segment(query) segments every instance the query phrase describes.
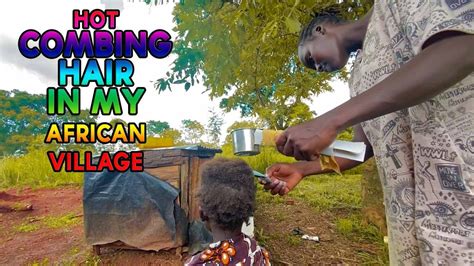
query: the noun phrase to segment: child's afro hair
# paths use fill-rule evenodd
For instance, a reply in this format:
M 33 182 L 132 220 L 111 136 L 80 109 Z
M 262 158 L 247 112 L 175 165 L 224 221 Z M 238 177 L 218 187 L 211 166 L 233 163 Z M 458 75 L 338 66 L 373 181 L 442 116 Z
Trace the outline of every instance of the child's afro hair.
M 225 230 L 235 230 L 242 226 L 243 222 L 248 222 L 249 217 L 253 215 L 254 210 L 256 189 L 254 179 L 253 171 L 243 160 L 218 158 L 210 161 L 204 164 L 201 173 L 202 181 L 199 193 L 200 205 L 201 209 L 209 219 Z

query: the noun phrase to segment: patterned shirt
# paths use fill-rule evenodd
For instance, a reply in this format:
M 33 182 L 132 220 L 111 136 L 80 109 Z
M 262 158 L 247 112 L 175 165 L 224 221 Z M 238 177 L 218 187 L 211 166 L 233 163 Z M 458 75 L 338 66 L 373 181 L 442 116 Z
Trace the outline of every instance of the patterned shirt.
M 373 148 L 384 192 L 388 230 L 390 261 L 392 265 L 434 264 L 439 265 L 474 265 L 474 73 L 438 95 L 418 105 L 360 123 Z M 369 89 L 397 70 L 421 51 L 424 42 L 434 35 L 444 31 L 455 31 L 474 34 L 474 2 L 470 0 L 402 0 L 376 1 L 362 49 L 355 60 L 349 85 L 353 97 Z
M 239 236 L 223 241 L 221 241 L 210 244 L 208 248 L 200 253 L 190 258 L 185 264 L 185 266 L 208 265 L 212 266 L 217 265 L 255 266 L 270 266 L 269 253 L 258 245 L 256 241 L 244 234 L 240 234 Z

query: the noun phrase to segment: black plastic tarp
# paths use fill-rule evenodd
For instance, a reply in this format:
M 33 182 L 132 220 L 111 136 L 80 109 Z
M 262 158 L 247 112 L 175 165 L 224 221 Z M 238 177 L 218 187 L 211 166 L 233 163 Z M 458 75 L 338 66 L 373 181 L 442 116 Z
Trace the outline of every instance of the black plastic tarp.
M 96 245 L 112 243 L 116 241 L 121 241 L 127 245 L 146 250 L 156 250 L 167 249 L 182 246 L 186 241 L 188 221 L 184 212 L 177 203 L 179 191 L 168 183 L 144 172 L 128 172 L 122 173 L 105 171 L 98 173 L 85 173 L 83 198 L 85 234 L 87 243 L 91 245 Z

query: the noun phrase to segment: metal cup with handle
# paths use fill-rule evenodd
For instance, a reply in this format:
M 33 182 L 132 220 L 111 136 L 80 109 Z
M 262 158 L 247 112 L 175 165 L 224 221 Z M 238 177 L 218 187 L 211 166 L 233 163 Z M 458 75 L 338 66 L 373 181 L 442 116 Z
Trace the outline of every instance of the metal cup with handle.
M 261 150 L 261 146 L 270 144 L 275 145 L 272 141 L 265 141 L 269 143 L 263 143 L 266 136 L 268 137 L 269 132 L 276 132 L 271 130 L 266 130 L 251 128 L 241 128 L 243 129 L 238 129 L 231 132 L 233 141 L 233 149 L 234 155 L 241 156 L 249 156 L 258 155 Z M 364 161 L 366 146 L 363 142 L 354 142 L 338 140 L 335 140 L 332 144 L 320 153 L 324 155 L 339 157 L 359 161 Z

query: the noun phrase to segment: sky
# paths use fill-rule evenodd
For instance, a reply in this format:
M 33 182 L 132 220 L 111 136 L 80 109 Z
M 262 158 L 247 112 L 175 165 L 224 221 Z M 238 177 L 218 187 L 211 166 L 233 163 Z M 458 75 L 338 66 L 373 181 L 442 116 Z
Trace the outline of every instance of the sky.
M 6 90 L 17 89 L 37 94 L 45 94 L 48 87 L 57 87 L 57 60 L 46 59 L 42 56 L 32 59 L 26 59 L 20 53 L 17 47 L 18 39 L 22 32 L 29 29 L 35 29 L 41 33 L 49 29 L 55 29 L 64 34 L 68 30 L 72 29 L 72 9 L 96 9 L 117 8 L 121 9 L 120 17 L 117 18 L 117 29 L 134 31 L 163 29 L 169 32 L 173 39 L 177 36 L 172 30 L 174 26 L 172 12 L 174 3 L 155 6 L 146 4 L 137 0 L 133 2 L 129 0 L 83 0 L 70 1 L 66 0 L 23 0 L 21 1 L 5 1 L 0 9 L 0 25 L 4 25 L 0 28 L 0 65 L 1 89 Z M 203 94 L 205 87 L 198 85 L 192 87 L 187 93 L 182 86 L 173 87 L 171 92 L 167 91 L 159 94 L 153 87 L 153 82 L 157 79 L 165 76 L 173 61 L 172 56 L 162 59 L 150 57 L 143 59 L 135 57 L 131 59 L 135 67 L 133 78 L 136 87 L 144 87 L 148 90 L 138 106 L 138 114 L 134 116 L 123 115 L 119 117 L 128 122 L 145 122 L 151 120 L 167 121 L 173 128 L 179 128 L 183 119 L 194 119 L 206 125 L 209 118 L 209 109 L 219 110 L 219 99 L 210 101 L 207 94 Z M 349 99 L 349 90 L 346 83 L 337 80 L 332 82 L 333 92 L 323 93 L 315 97 L 310 105 L 312 111 L 320 115 L 334 108 Z M 81 87 L 81 109 L 89 108 L 95 86 L 85 88 Z M 224 122 L 222 129 L 224 138 L 226 128 L 236 121 L 243 120 L 238 111 L 223 114 Z M 99 121 L 110 121 L 114 116 L 100 116 Z

